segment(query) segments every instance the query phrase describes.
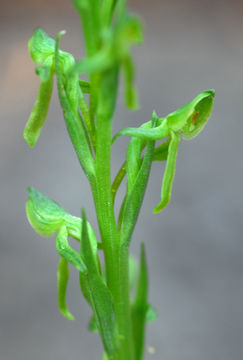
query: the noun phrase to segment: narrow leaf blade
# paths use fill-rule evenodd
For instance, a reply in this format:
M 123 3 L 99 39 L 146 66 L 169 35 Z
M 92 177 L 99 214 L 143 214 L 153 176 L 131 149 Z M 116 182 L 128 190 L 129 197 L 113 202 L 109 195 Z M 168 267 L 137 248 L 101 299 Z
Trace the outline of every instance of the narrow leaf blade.
M 83 209 L 82 214 L 83 222 L 82 237 L 84 260 L 88 270 L 88 278 L 90 289 L 90 297 L 92 306 L 99 331 L 101 336 L 105 351 L 109 356 L 113 356 L 117 352 L 118 346 L 118 334 L 113 303 L 111 294 L 109 290 L 103 281 L 101 276 L 95 263 L 93 255 L 88 232 L 87 228 L 87 224 L 86 215 Z
M 135 298 L 132 308 L 133 332 L 135 347 L 135 356 L 136 360 L 142 360 L 144 348 L 146 316 L 148 308 L 148 275 L 146 261 L 144 245 L 142 242 L 141 247 L 140 266 L 137 287 Z
M 170 141 L 171 140 L 167 140 L 154 149 L 153 156 L 153 161 L 166 161 L 168 156 L 168 149 Z
M 73 84 L 75 94 L 78 85 L 79 87 L 77 75 L 73 74 L 68 77 L 63 72 L 61 61 L 61 55 L 59 47 L 60 40 L 64 32 L 60 32 L 58 36 L 56 41 L 55 54 L 55 64 L 57 80 L 58 92 L 59 98 L 64 114 L 64 116 L 68 132 L 77 155 L 80 163 L 87 177 L 92 178 L 94 177 L 94 162 L 88 141 L 87 140 L 84 128 L 80 120 L 78 111 L 77 107 L 75 110 L 75 100 L 71 91 Z M 69 93 L 66 93 L 65 80 L 69 82 L 68 83 Z
M 90 332 L 97 333 L 99 333 L 99 330 L 97 324 L 96 319 L 94 315 L 92 315 L 90 319 L 88 328 Z
M 139 213 L 143 200 L 146 189 L 146 187 L 149 177 L 152 162 L 154 146 L 155 145 L 154 141 L 149 141 L 145 153 L 142 164 L 133 185 L 132 189 L 128 195 L 125 202 L 123 216 L 121 225 L 122 243 L 128 245 L 130 241 L 132 233 L 134 229 Z M 153 126 L 156 126 L 157 122 L 157 117 L 155 113 L 153 115 Z
M 146 316 L 146 321 L 148 322 L 152 322 L 157 319 L 158 315 L 155 309 L 150 305 L 149 304 L 147 309 Z

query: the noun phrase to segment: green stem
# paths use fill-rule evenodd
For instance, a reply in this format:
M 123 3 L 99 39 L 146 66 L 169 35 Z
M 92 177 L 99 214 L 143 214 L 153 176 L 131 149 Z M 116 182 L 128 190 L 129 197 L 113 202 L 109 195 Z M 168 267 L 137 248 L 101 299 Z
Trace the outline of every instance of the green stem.
M 90 89 L 91 87 L 90 93 L 90 97 L 89 102 L 90 100 L 89 113 L 89 117 L 91 128 L 91 130 L 94 135 L 94 149 L 96 146 L 96 137 L 95 139 L 96 133 L 95 116 L 97 104 L 97 97 L 99 80 L 99 75 L 95 74 L 91 74 L 90 79 Z
M 95 163 L 96 181 L 95 188 L 93 185 L 93 191 L 98 221 L 104 252 L 107 280 L 107 284 L 113 296 L 116 315 L 117 319 L 119 334 L 121 336 L 119 354 L 114 360 L 133 360 L 133 347 L 131 325 L 130 302 L 129 295 L 128 258 L 129 260 L 128 248 L 120 248 L 120 236 L 118 231 L 114 213 L 111 188 L 110 156 L 112 123 L 111 119 L 113 111 L 104 111 L 97 111 L 97 118 L 96 159 Z
M 130 298 L 129 293 L 129 251 L 127 247 L 120 247 L 119 258 L 119 284 L 118 282 L 119 290 L 119 295 L 117 307 L 116 311 L 119 326 L 120 334 L 125 338 L 121 340 L 121 347 L 119 356 L 119 360 L 130 360 L 134 359 L 134 349 L 132 329 L 131 314 Z
M 90 112 L 87 104 L 85 100 L 83 92 L 82 92 L 80 88 L 79 95 L 79 105 L 81 113 L 85 122 L 85 124 L 87 128 L 94 151 L 95 153 L 95 125 L 90 119 Z

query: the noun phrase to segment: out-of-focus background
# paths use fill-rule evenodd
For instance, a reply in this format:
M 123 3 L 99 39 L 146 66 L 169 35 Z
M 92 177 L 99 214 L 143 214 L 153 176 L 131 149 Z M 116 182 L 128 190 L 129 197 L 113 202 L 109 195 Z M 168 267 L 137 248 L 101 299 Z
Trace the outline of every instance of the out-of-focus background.
M 181 0 L 139 1 L 130 1 L 130 7 L 140 14 L 145 24 L 145 43 L 134 51 L 137 64 L 137 84 L 141 108 L 133 114 L 125 110 L 122 95 L 119 99 L 114 131 L 129 125 L 137 126 L 150 118 L 153 108 L 162 117 L 187 102 L 204 89 L 216 88 L 215 106 L 212 118 L 198 138 L 180 145 L 177 169 L 171 204 L 162 214 L 152 215 L 152 209 L 159 201 L 163 164 L 154 164 L 140 219 L 133 238 L 132 251 L 138 256 L 140 240 L 145 242 L 150 273 L 150 300 L 159 313 L 159 320 L 148 326 L 146 360 L 241 360 L 243 352 L 243 213 L 242 208 L 243 140 L 243 1 Z M 27 43 L 35 27 L 40 26 L 53 36 L 63 29 L 68 31 L 62 41 L 62 48 L 73 53 L 77 58 L 84 55 L 78 16 L 68 0 L 14 0 L 0 2 L 0 79 L 1 128 L 0 133 L 0 360 L 87 359 L 100 359 L 101 345 L 96 335 L 86 332 L 90 311 L 79 291 L 77 272 L 71 271 L 67 302 L 76 319 L 75 323 L 66 320 L 58 313 L 56 301 L 56 268 L 58 261 L 54 239 L 43 239 L 36 235 L 27 222 L 25 214 L 26 189 L 28 185 L 34 186 L 57 201 L 72 214 L 79 215 L 81 205 L 85 206 L 90 222 L 97 228 L 94 210 L 88 185 L 80 169 L 67 135 L 55 90 L 46 124 L 36 147 L 30 150 L 22 138 L 22 133 L 38 91 L 39 81 L 28 53 Z M 117 141 L 112 159 L 114 174 L 123 160 L 128 138 Z

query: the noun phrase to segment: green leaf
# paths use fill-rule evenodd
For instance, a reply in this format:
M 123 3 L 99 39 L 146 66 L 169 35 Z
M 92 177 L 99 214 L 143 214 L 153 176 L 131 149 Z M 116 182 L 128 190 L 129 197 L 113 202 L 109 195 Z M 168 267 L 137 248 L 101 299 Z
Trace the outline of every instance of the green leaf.
M 92 315 L 90 319 L 89 325 L 88 327 L 89 331 L 95 333 L 99 333 L 99 330 L 97 324 L 96 319 L 94 315 Z
M 113 202 L 114 203 L 116 195 L 117 192 L 126 174 L 126 160 L 122 165 L 118 172 L 113 181 L 111 189 L 112 194 L 112 198 Z
M 73 3 L 80 16 L 85 43 L 86 51 L 89 57 L 93 55 L 97 50 L 98 45 L 99 35 L 101 31 L 100 24 L 101 21 L 100 16 L 101 10 L 100 12 L 101 5 L 99 1 L 95 0 L 72 0 Z
M 79 85 L 81 89 L 82 93 L 86 94 L 90 94 L 90 83 L 86 81 L 80 80 L 79 83 Z
M 129 161 L 123 163 L 116 176 L 112 184 L 112 194 L 113 202 L 114 204 L 115 197 L 118 190 L 127 172 L 127 191 L 129 194 L 131 190 L 142 162 L 142 158 L 141 155 L 142 151 L 146 145 L 146 141 L 141 141 L 139 138 L 133 137 L 132 138 L 129 143 L 127 151 L 127 160 Z M 170 140 L 167 140 L 154 149 L 153 154 L 153 161 L 166 161 L 168 154 L 168 148 Z
M 102 360 L 109 360 L 109 358 L 105 352 L 103 355 L 103 356 Z
M 59 231 L 60 227 L 64 224 L 66 227 L 70 236 L 71 236 L 78 240 L 80 239 L 80 233 L 81 219 L 80 219 L 69 214 L 60 206 L 54 201 L 34 188 L 32 187 L 28 187 L 29 198 L 26 204 L 26 211 L 29 222 L 36 232 L 42 236 L 50 237 Z
M 118 333 L 113 303 L 112 296 L 109 290 L 103 281 L 96 264 L 96 261 L 94 257 L 87 228 L 87 223 L 86 216 L 83 209 L 82 214 L 83 222 L 81 252 L 84 256 L 84 260 L 88 270 L 88 279 L 90 290 L 90 296 L 92 307 L 97 325 L 101 336 L 105 351 L 109 356 L 113 356 L 117 352 L 118 346 Z
M 128 245 L 137 220 L 142 203 L 144 196 L 150 172 L 152 162 L 154 146 L 154 141 L 148 142 L 144 157 L 140 168 L 133 185 L 132 190 L 128 194 L 125 202 L 122 220 L 121 229 L 122 243 Z M 156 126 L 157 122 L 157 117 L 155 113 L 153 115 L 153 126 Z
M 158 315 L 155 309 L 150 305 L 149 304 L 147 309 L 146 316 L 146 321 L 148 322 L 152 322 L 157 319 Z
M 92 263 L 94 263 L 95 271 L 99 271 L 100 265 L 98 256 L 97 247 L 98 243 L 93 230 L 89 225 L 87 221 L 86 220 L 88 231 L 89 239 L 89 243 L 92 256 Z M 88 277 L 84 274 L 80 273 L 80 287 L 84 297 L 87 301 L 92 308 L 92 300 L 90 290 L 90 286 Z M 85 244 L 84 243 L 86 240 L 82 236 L 83 232 L 83 228 L 82 228 L 81 229 L 81 234 L 80 249 L 80 253 L 83 259 L 85 259 L 85 252 L 84 248 Z M 83 223 L 82 222 L 82 227 L 83 227 Z
M 136 360 L 142 360 L 144 348 L 145 330 L 145 326 L 148 309 L 148 277 L 146 260 L 145 253 L 144 245 L 142 242 L 141 247 L 140 266 L 137 287 L 135 298 L 132 308 L 132 316 L 133 332 L 135 348 L 135 356 Z
M 66 227 L 63 225 L 60 229 L 57 235 L 56 240 L 56 249 L 60 256 L 70 263 L 75 266 L 77 270 L 84 274 L 88 273 L 87 272 L 87 268 L 83 260 L 80 255 L 76 251 L 71 248 L 68 242 L 68 233 Z
M 103 21 L 104 26 L 109 26 L 112 20 L 112 16 L 116 6 L 116 4 L 118 0 L 105 0 L 107 1 L 103 1 L 102 4 L 101 16 Z
M 137 276 L 138 267 L 136 259 L 131 255 L 129 257 L 129 284 L 130 290 L 133 290 L 134 287 L 136 282 Z M 106 276 L 105 267 L 102 267 L 102 277 L 105 283 L 106 283 Z
M 171 133 L 171 138 L 169 146 L 168 151 L 167 161 L 164 175 L 162 183 L 161 194 L 161 200 L 159 204 L 154 208 L 154 213 L 158 213 L 164 209 L 169 202 L 171 198 L 172 187 L 176 169 L 176 161 L 178 149 L 180 141 L 180 138 L 178 134 L 175 134 L 172 130 Z
M 166 161 L 168 156 L 168 150 L 170 142 L 170 139 L 167 140 L 154 149 L 153 156 L 153 161 Z
M 64 116 L 68 132 L 77 155 L 80 163 L 87 177 L 90 179 L 94 177 L 94 159 L 93 159 L 89 144 L 87 140 L 85 130 L 79 116 L 78 108 L 75 109 L 75 101 L 78 100 L 78 95 L 75 99 L 76 94 L 77 86 L 79 86 L 78 77 L 74 74 L 70 75 L 68 79 L 64 75 L 62 72 L 61 60 L 60 56 L 59 45 L 61 37 L 65 32 L 60 32 L 57 38 L 55 52 L 55 62 L 57 81 L 59 99 L 64 113 Z M 65 79 L 67 83 L 65 87 Z
M 130 255 L 129 258 L 129 282 L 130 292 L 134 288 L 137 276 L 137 263 L 134 257 Z
M 60 311 L 62 315 L 70 320 L 75 320 L 73 316 L 68 309 L 66 303 L 66 293 L 69 276 L 68 261 L 61 257 L 59 263 L 57 273 L 57 279 L 58 299 L 58 306 Z
M 82 11 L 89 8 L 89 0 L 72 0 L 73 4 L 77 11 L 81 12 Z
M 134 257 L 133 256 L 129 256 L 129 283 L 130 291 L 132 291 L 136 283 L 137 277 L 137 273 L 138 269 L 137 267 L 137 263 Z M 88 327 L 89 331 L 95 333 L 99 333 L 99 330 L 96 319 L 94 314 L 91 315 Z M 153 310 L 155 310 L 151 307 L 149 307 L 146 316 L 147 321 L 153 321 L 154 319 L 154 315 Z M 104 281 L 106 282 L 105 270 L 104 268 L 102 272 Z
M 146 141 L 141 139 L 137 137 L 132 137 L 128 145 L 127 152 L 126 170 L 127 174 L 127 194 L 129 194 L 133 186 L 140 168 L 143 160 L 142 159 L 141 155 L 143 150 L 146 145 Z M 152 120 L 148 122 L 146 126 L 152 126 L 152 122 L 156 120 L 157 124 L 159 120 L 154 110 L 152 116 Z

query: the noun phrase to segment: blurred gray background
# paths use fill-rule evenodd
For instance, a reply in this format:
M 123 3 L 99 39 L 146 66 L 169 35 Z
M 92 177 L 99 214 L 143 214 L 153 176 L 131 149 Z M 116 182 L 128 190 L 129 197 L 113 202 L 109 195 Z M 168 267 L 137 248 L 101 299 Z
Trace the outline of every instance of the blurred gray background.
M 145 24 L 145 43 L 134 51 L 137 64 L 137 84 L 141 108 L 132 114 L 125 109 L 122 96 L 120 96 L 115 120 L 114 131 L 129 125 L 138 126 L 149 119 L 154 108 L 161 117 L 187 102 L 204 89 L 216 88 L 215 108 L 211 120 L 198 138 L 180 145 L 176 177 L 171 204 L 162 214 L 152 215 L 152 209 L 159 201 L 163 164 L 154 164 L 140 219 L 132 243 L 132 252 L 138 256 L 140 242 L 145 240 L 150 274 L 150 300 L 159 313 L 159 319 L 148 327 L 146 360 L 239 360 L 243 358 L 243 213 L 242 208 L 243 140 L 243 1 L 176 0 L 130 1 L 130 7 L 140 14 Z M 88 184 L 80 169 L 67 135 L 55 90 L 47 121 L 36 147 L 30 150 L 22 138 L 22 133 L 36 96 L 40 83 L 28 54 L 27 43 L 35 27 L 41 26 L 54 37 L 62 28 L 68 31 L 62 41 L 62 47 L 79 58 L 84 54 L 78 17 L 68 0 L 16 1 L 1 1 L 0 16 L 1 67 L 0 97 L 1 111 L 0 154 L 0 360 L 101 359 L 101 345 L 97 335 L 86 332 L 90 311 L 79 291 L 77 272 L 71 271 L 67 302 L 77 322 L 66 321 L 58 312 L 56 301 L 56 268 L 58 260 L 54 239 L 45 239 L 37 236 L 27 222 L 25 215 L 26 187 L 31 185 L 53 198 L 74 215 L 79 215 L 81 205 L 85 207 L 90 221 L 97 230 L 95 215 Z M 115 145 L 112 159 L 114 175 L 123 160 L 128 139 L 124 138 Z

